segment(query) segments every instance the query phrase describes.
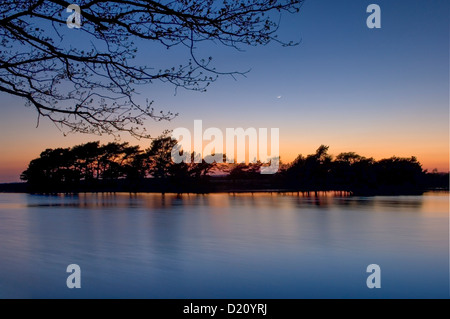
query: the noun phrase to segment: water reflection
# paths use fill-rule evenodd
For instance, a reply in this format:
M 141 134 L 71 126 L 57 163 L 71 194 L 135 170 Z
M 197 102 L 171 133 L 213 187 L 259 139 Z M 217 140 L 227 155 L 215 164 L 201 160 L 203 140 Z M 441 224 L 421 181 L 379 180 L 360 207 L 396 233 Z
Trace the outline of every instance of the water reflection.
M 448 194 L 429 193 L 422 196 L 382 197 L 352 197 L 336 193 L 317 194 L 287 193 L 255 193 L 251 194 L 214 194 L 206 195 L 184 194 L 88 194 L 53 196 L 42 196 L 19 194 L 0 194 L 0 297 L 35 297 L 190 298 L 288 298 L 397 297 L 401 298 L 424 297 L 448 297 Z M 83 274 L 83 289 L 75 292 L 65 288 L 65 267 L 73 262 L 79 264 Z M 367 290 L 365 267 L 371 263 L 378 263 L 383 269 L 383 289 L 377 291 Z

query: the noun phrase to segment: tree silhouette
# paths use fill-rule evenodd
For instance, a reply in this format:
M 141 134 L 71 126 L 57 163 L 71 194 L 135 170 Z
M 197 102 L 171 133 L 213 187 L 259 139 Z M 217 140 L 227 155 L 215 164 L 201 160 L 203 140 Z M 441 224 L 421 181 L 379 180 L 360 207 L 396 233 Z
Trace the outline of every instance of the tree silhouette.
M 74 146 L 71 151 L 75 160 L 75 164 L 79 171 L 80 175 L 82 179 L 87 181 L 91 181 L 97 178 L 96 171 L 98 174 L 98 165 L 97 163 L 101 153 L 99 142 L 90 142 L 85 144 L 79 145 Z
M 341 162 L 347 163 L 347 164 L 351 165 L 359 161 L 364 158 L 354 152 L 343 152 L 336 156 L 336 161 Z
M 68 14 L 65 9 L 72 3 L 64 0 L 4 0 L 0 5 L 0 31 L 2 47 L 0 51 L 0 91 L 24 98 L 28 104 L 37 110 L 38 118 L 47 117 L 64 131 L 70 131 L 101 134 L 114 134 L 123 130 L 137 137 L 149 137 L 143 125 L 145 119 L 170 120 L 176 115 L 170 112 L 155 112 L 151 101 L 142 106 L 136 102 L 133 94 L 136 86 L 160 81 L 191 90 L 203 90 L 221 74 L 235 75 L 240 72 L 220 72 L 211 65 L 211 57 L 199 58 L 196 48 L 197 43 L 208 41 L 239 49 L 243 46 L 264 45 L 274 40 L 286 46 L 295 43 L 278 41 L 276 34 L 280 12 L 297 13 L 304 0 L 246 0 L 242 1 L 180 0 L 163 2 L 144 0 L 127 1 L 85 0 L 78 1 L 82 18 L 81 29 L 69 29 L 66 25 Z M 165 67 L 132 64 L 138 48 L 136 41 L 148 41 L 166 48 L 183 47 L 190 57 L 177 66 Z
M 328 153 L 329 146 L 322 145 L 316 150 L 316 153 L 306 156 L 299 155 L 287 169 L 285 173 L 290 181 L 291 185 L 299 186 L 300 188 L 306 187 L 310 190 L 325 189 L 329 183 L 329 179 L 331 166 L 332 157 Z
M 170 176 L 171 168 L 174 164 L 172 160 L 171 153 L 172 149 L 178 142 L 169 136 L 162 136 L 152 141 L 150 148 L 147 150 L 147 154 L 150 161 L 149 174 L 156 178 L 165 178 Z
M 353 152 L 342 153 L 333 158 L 328 152 L 328 146 L 321 145 L 314 154 L 304 156 L 300 155 L 289 165 L 284 166 L 278 173 L 271 175 L 261 174 L 262 163 L 218 163 L 203 159 L 196 164 L 196 153 L 190 153 L 190 162 L 175 163 L 172 159 L 172 148 L 179 143 L 170 137 L 163 135 L 153 140 L 149 148 L 143 151 L 137 146 L 131 146 L 127 143 L 110 143 L 102 146 L 97 142 L 91 142 L 69 148 L 45 149 L 39 157 L 30 161 L 28 168 L 22 173 L 21 179 L 26 181 L 30 191 L 43 192 L 112 191 L 130 191 L 183 192 L 199 192 L 260 190 L 319 191 L 336 190 L 368 195 L 381 194 L 417 194 L 425 189 L 438 187 L 448 189 L 448 174 L 428 173 L 422 169 L 421 165 L 414 156 L 409 158 L 393 157 L 376 161 L 372 158 L 366 158 Z M 221 154 L 224 161 L 227 154 Z

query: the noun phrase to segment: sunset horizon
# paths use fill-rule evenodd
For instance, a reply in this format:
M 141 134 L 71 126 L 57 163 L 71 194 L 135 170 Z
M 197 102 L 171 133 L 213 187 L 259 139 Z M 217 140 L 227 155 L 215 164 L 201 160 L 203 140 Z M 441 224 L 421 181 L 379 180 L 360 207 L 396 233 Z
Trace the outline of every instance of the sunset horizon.
M 440 159 L 435 153 L 429 152 L 424 153 L 423 148 L 416 150 L 412 149 L 400 150 L 397 148 L 390 151 L 382 149 L 371 149 L 370 146 L 361 145 L 353 147 L 347 147 L 337 144 L 323 142 L 311 143 L 303 147 L 299 145 L 298 148 L 294 146 L 285 146 L 289 143 L 283 143 L 283 135 L 280 133 L 280 159 L 283 164 L 287 164 L 291 163 L 296 159 L 298 155 L 304 155 L 313 154 L 320 145 L 326 145 L 330 147 L 330 154 L 334 156 L 344 152 L 354 152 L 364 157 L 376 160 L 387 159 L 393 157 L 409 158 L 414 155 L 422 165 L 422 168 L 430 172 L 436 169 L 441 173 L 449 173 L 449 159 L 446 154 L 442 154 Z M 143 150 L 150 146 L 151 140 L 144 144 L 142 140 L 130 139 L 115 140 L 114 138 L 103 138 L 95 136 L 86 136 L 86 138 L 80 138 L 72 139 L 63 137 L 52 143 L 44 144 L 39 149 L 36 144 L 32 147 L 28 147 L 17 155 L 18 157 L 3 155 L 0 161 L 0 183 L 5 183 L 20 182 L 20 174 L 27 168 L 30 161 L 39 157 L 40 153 L 47 149 L 63 148 L 72 147 L 84 143 L 98 141 L 102 144 L 106 144 L 110 142 L 127 142 L 131 145 L 139 146 Z

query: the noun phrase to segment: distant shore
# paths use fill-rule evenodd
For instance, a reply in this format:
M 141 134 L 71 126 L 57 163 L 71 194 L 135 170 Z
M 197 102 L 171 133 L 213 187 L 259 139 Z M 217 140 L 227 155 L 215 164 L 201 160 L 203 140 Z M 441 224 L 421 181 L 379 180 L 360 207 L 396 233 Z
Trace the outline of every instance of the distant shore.
M 189 194 L 237 193 L 300 193 L 312 196 L 318 196 L 319 193 L 328 192 L 333 192 L 339 196 L 366 196 L 389 195 L 421 195 L 425 192 L 430 191 L 449 191 L 449 187 L 440 187 L 417 189 L 388 188 L 378 189 L 357 189 L 353 190 L 337 189 L 310 189 L 276 188 L 254 188 L 232 187 L 229 185 L 220 185 L 222 186 L 213 185 L 210 189 L 205 188 L 193 190 L 171 188 L 159 189 L 152 187 L 145 187 L 130 189 L 124 185 L 116 185 L 116 187 L 91 187 L 84 189 L 70 190 L 62 190 L 42 191 L 38 192 L 34 191 L 30 191 L 28 184 L 23 182 L 17 182 L 13 183 L 0 183 L 0 193 L 18 193 L 41 194 L 66 194 L 89 193 L 159 193 L 163 194 L 168 193 Z

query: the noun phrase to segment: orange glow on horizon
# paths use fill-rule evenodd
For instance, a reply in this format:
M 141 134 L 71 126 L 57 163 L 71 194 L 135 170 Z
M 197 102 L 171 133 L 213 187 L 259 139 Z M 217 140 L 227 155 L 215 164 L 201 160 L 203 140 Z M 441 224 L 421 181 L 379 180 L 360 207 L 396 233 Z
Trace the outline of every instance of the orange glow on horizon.
M 335 156 L 342 152 L 354 152 L 362 156 L 368 157 L 372 157 L 377 160 L 394 156 L 401 157 L 407 157 L 416 156 L 422 167 L 430 172 L 435 168 L 440 172 L 449 172 L 449 160 L 448 149 L 440 149 L 436 148 L 426 149 L 416 148 L 416 152 L 411 148 L 406 146 L 394 148 L 374 148 L 369 150 L 368 146 L 355 145 L 355 147 L 346 147 L 332 143 L 324 145 L 330 145 L 329 154 Z M 31 148 L 23 149 L 19 152 L 12 151 L 3 153 L 0 159 L 0 182 L 15 182 L 20 181 L 20 174 L 28 167 L 28 163 L 33 159 L 39 157 L 40 152 L 48 148 L 57 148 L 54 146 L 44 146 L 40 149 L 38 145 L 33 145 Z M 293 161 L 300 153 L 304 156 L 315 153 L 320 144 L 311 142 L 306 145 L 297 145 L 280 141 L 280 152 L 281 162 L 285 164 Z M 59 147 L 69 147 L 90 141 L 100 140 L 93 138 L 82 140 L 72 144 L 68 144 Z M 149 144 L 143 143 L 133 143 L 133 141 L 128 141 L 132 145 L 138 145 L 143 149 L 147 148 Z M 101 144 L 105 144 L 113 140 L 100 139 Z M 248 151 L 246 157 L 248 158 Z

